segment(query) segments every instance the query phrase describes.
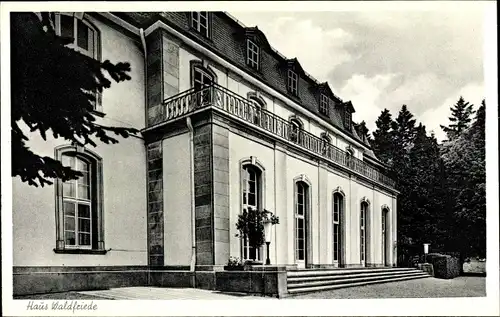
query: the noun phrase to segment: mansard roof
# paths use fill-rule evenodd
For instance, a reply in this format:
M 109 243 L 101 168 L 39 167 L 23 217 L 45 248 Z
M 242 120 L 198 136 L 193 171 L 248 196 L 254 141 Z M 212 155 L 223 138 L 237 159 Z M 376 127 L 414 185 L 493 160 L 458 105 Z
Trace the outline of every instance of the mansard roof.
M 328 82 L 324 82 L 316 85 L 319 92 L 325 94 L 330 98 L 336 102 L 339 103 L 343 102 L 342 101 L 339 97 L 334 94 L 329 85 Z
M 259 30 L 257 26 L 253 27 L 248 27 L 244 28 L 244 32 L 246 37 L 251 39 L 264 49 L 269 50 L 271 50 L 271 47 L 266 37 L 263 32 Z
M 155 22 L 160 20 L 171 27 L 235 65 L 281 93 L 289 97 L 311 112 L 321 117 L 341 130 L 346 132 L 343 122 L 343 111 L 345 106 L 354 113 L 354 108 L 351 102 L 344 102 L 337 96 L 333 92 L 327 83 L 320 83 L 304 70 L 297 58 L 288 59 L 270 46 L 263 32 L 256 27 L 247 27 L 225 12 L 212 12 L 212 30 L 210 40 L 205 39 L 194 32 L 190 32 L 190 17 L 189 12 L 111 12 L 115 15 L 134 25 L 145 29 Z M 261 47 L 261 64 L 258 71 L 246 65 L 246 43 L 245 39 L 248 35 L 255 38 Z M 329 111 L 328 118 L 319 112 L 319 102 L 318 93 L 322 89 L 329 94 L 334 102 L 333 111 Z M 287 90 L 287 69 L 290 67 L 299 73 L 298 96 L 294 97 Z M 354 139 L 366 146 L 371 147 L 360 138 L 352 126 L 349 132 Z

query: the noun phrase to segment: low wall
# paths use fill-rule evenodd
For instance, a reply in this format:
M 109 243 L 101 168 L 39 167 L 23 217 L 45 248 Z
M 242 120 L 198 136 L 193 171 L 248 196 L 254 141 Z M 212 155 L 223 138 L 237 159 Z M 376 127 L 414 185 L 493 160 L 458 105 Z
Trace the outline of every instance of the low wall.
M 139 286 L 148 285 L 149 273 L 148 267 L 124 266 L 118 267 L 14 267 L 13 278 L 13 295 L 24 295 L 61 292 L 72 290 L 78 291 L 83 290 L 87 290 L 106 289 L 118 287 Z
M 14 267 L 13 282 L 13 296 L 73 291 L 94 290 L 138 286 L 171 287 L 192 287 L 229 292 L 242 292 L 280 297 L 285 297 L 287 292 L 286 267 L 268 266 L 247 267 L 241 271 L 224 271 L 222 267 L 197 267 L 197 272 L 191 272 L 184 267 L 167 267 L 156 269 L 152 269 L 146 266 L 119 266 L 115 267 Z
M 256 266 L 250 268 L 246 267 L 244 271 L 225 271 L 215 272 L 215 286 L 217 291 L 234 292 L 241 292 L 253 294 L 259 294 L 267 296 L 271 296 L 281 298 L 286 297 L 287 293 L 287 275 L 285 267 Z

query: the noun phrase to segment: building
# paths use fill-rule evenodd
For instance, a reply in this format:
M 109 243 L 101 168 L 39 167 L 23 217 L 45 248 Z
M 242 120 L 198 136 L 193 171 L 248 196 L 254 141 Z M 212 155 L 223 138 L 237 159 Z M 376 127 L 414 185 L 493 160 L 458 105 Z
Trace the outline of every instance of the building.
M 74 14 L 55 14 L 57 32 L 76 35 L 75 48 L 102 60 L 131 62 L 133 80 L 115 85 L 103 92 L 96 113 L 103 124 L 132 126 L 141 130 L 141 136 L 121 140 L 117 145 L 100 145 L 96 148 L 78 148 L 58 139 L 45 141 L 33 134 L 29 146 L 37 153 L 58 158 L 83 172 L 85 177 L 69 183 L 56 182 L 54 186 L 33 188 L 13 178 L 14 274 L 14 293 L 25 293 L 45 283 L 56 289 L 80 288 L 78 274 L 93 272 L 120 272 L 123 280 L 128 273 L 155 268 L 182 268 L 209 271 L 226 264 L 230 256 L 248 259 L 265 259 L 265 249 L 254 250 L 237 236 L 235 224 L 239 212 L 248 207 L 270 210 L 281 219 L 275 227 L 269 255 L 273 264 L 302 267 L 355 267 L 396 266 L 396 192 L 394 181 L 385 174 L 385 167 L 375 156 L 365 137 L 361 136 L 352 120 L 353 104 L 338 97 L 326 83 L 319 83 L 303 69 L 297 59 L 287 59 L 271 47 L 263 33 L 256 27 L 245 27 L 228 14 L 220 12 L 106 13 L 81 12 Z M 95 277 L 92 286 L 102 283 L 105 277 Z

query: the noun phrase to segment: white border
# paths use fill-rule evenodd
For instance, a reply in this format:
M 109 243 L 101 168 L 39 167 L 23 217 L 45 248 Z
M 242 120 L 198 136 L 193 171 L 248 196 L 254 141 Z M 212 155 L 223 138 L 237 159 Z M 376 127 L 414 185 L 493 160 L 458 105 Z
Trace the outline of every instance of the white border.
M 496 2 L 482 2 L 485 7 L 485 47 L 486 98 L 487 108 L 487 228 L 488 234 L 487 245 L 488 251 L 487 272 L 487 298 L 423 299 L 327 300 L 283 300 L 279 302 L 266 300 L 254 301 L 250 308 L 239 301 L 194 301 L 190 300 L 174 301 L 98 301 L 99 309 L 94 315 L 112 316 L 117 315 L 127 316 L 148 315 L 198 315 L 202 316 L 221 315 L 391 315 L 499 315 L 498 299 L 499 295 L 499 245 L 498 226 L 499 222 L 498 189 L 498 169 L 497 80 Z M 277 2 L 168 2 L 163 3 L 155 2 L 57 2 L 1 3 L 1 76 L 1 123 L 2 217 L 2 297 L 3 311 L 5 315 L 27 316 L 31 315 L 50 316 L 66 315 L 69 313 L 53 311 L 36 311 L 36 314 L 26 310 L 27 301 L 12 300 L 12 207 L 12 184 L 10 176 L 10 106 L 9 57 L 9 11 L 16 11 L 151 11 L 194 10 L 247 11 L 310 11 L 329 10 L 333 11 L 424 10 L 434 9 L 453 10 L 462 10 L 471 3 L 463 1 L 457 3 L 416 1 L 404 2 L 306 2 L 289 2 L 285 4 Z M 79 311 L 73 315 L 90 315 L 90 312 Z

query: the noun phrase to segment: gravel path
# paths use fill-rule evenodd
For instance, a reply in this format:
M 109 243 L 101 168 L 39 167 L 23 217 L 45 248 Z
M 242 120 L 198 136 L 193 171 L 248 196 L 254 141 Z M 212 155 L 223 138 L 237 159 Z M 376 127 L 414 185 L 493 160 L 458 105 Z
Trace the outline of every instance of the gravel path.
M 454 279 L 448 280 L 432 278 L 428 278 L 396 282 L 363 286 L 297 295 L 288 298 L 292 299 L 355 299 L 378 298 L 428 298 L 451 297 L 482 297 L 486 296 L 485 285 L 486 277 L 462 276 Z M 13 299 L 20 299 L 47 300 L 51 299 L 78 300 L 99 300 L 104 298 L 76 292 L 65 292 L 59 293 L 17 296 Z M 185 289 L 185 299 L 194 299 L 190 292 L 203 291 L 201 290 Z M 213 293 L 211 299 L 225 299 L 224 296 Z
M 327 291 L 297 295 L 289 298 L 298 299 L 354 299 L 377 298 L 426 298 L 449 297 L 482 297 L 486 296 L 485 277 L 460 276 L 456 278 L 448 280 L 433 278 L 428 278 L 371 285 Z

